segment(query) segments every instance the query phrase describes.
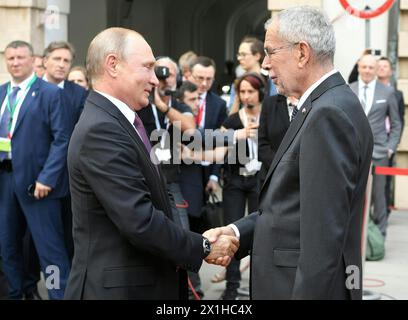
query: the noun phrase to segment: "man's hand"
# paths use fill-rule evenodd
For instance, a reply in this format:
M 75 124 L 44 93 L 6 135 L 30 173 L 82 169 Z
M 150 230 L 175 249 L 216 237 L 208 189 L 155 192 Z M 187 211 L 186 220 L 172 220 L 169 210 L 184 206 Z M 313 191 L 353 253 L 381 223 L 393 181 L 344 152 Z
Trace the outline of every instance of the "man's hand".
M 239 240 L 233 236 L 222 235 L 218 237 L 217 241 L 213 243 L 211 249 L 211 253 L 206 257 L 205 262 L 210 263 L 224 266 L 224 267 L 228 266 L 231 260 L 235 253 L 238 249 L 239 245 Z
M 205 190 L 208 193 L 213 192 L 217 192 L 217 191 L 219 188 L 219 184 L 215 181 L 210 179 L 208 182 L 206 187 Z
M 220 251 L 218 246 L 216 250 L 217 243 L 216 245 L 217 240 L 221 240 L 220 244 L 225 244 L 226 240 L 231 239 L 231 249 L 234 255 L 239 246 L 239 242 L 235 235 L 235 233 L 231 227 L 227 226 L 221 227 L 211 229 L 204 232 L 203 236 L 209 240 L 212 245 L 212 250 L 209 256 L 205 260 L 207 263 L 225 266 L 228 266 L 231 260 L 232 256 L 227 254 L 223 256 L 215 257 L 215 253 Z M 228 238 L 224 239 L 225 235 Z M 234 250 L 234 246 L 237 248 Z
M 158 88 L 155 88 L 154 93 L 154 103 L 159 111 L 163 113 L 167 111 L 169 107 L 166 104 L 162 99 L 160 96 Z
M 52 190 L 53 189 L 49 187 L 38 182 L 36 182 L 35 190 L 34 193 L 34 197 L 38 200 L 42 199 L 48 196 L 48 195 Z
M 209 240 L 211 244 L 217 241 L 217 240 L 221 235 L 236 236 L 234 230 L 229 226 L 223 226 L 225 227 L 221 227 L 213 228 L 208 230 L 203 233 L 203 236 Z
M 393 150 L 389 149 L 388 152 L 388 158 L 390 159 L 394 153 Z

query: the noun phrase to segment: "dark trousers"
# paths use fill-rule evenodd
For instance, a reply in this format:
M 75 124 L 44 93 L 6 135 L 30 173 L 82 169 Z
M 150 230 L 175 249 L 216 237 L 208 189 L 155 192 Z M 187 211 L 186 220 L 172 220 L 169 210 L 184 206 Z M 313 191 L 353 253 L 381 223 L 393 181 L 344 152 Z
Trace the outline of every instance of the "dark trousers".
M 385 193 L 386 187 L 386 176 L 382 175 L 374 175 L 373 182 L 372 199 L 373 207 L 372 218 L 374 222 L 378 227 L 383 235 L 386 236 L 386 231 L 388 223 L 388 218 Z M 383 167 L 387 166 L 389 160 L 387 156 L 386 158 L 375 160 L 377 159 L 372 160 L 374 165 Z
M 258 176 L 245 177 L 240 175 L 229 174 L 225 179 L 225 186 L 223 190 L 224 223 L 227 225 L 236 221 L 245 216 L 246 205 L 248 208 L 248 212 L 250 213 L 258 210 L 258 195 L 259 197 L 258 189 Z M 226 286 L 230 289 L 237 289 L 240 285 L 241 276 L 239 268 L 241 262 L 233 258 L 227 269 L 226 278 L 227 281 Z
M 37 285 L 40 280 L 40 275 L 41 269 L 38 254 L 35 247 L 33 239 L 30 232 L 27 227 L 23 240 L 23 253 L 24 269 L 24 273 L 23 294 L 29 294 L 37 290 Z
M 69 260 L 71 265 L 73 258 L 74 253 L 73 232 L 73 227 L 71 203 L 71 197 L 69 194 L 68 196 L 62 199 L 61 202 L 61 209 L 62 221 L 64 233 L 64 240 L 65 244 L 68 254 Z
M 386 202 L 387 212 L 388 216 L 391 210 L 390 207 L 395 205 L 394 204 L 394 183 L 395 177 L 393 176 L 386 176 L 386 183 L 385 190 Z M 388 165 L 390 167 L 394 167 L 394 165 L 395 153 L 390 157 Z
M 69 261 L 64 242 L 61 215 L 61 206 L 60 199 L 50 199 L 36 200 L 25 193 L 21 194 L 15 190 L 13 173 L 2 171 L 0 175 L 0 240 L 3 271 L 7 278 L 9 287 L 9 297 L 13 299 L 21 299 L 23 295 L 24 279 L 23 240 L 27 226 L 32 236 L 35 246 L 39 256 L 41 268 L 45 276 L 49 295 L 51 299 L 63 299 L 66 284 L 70 270 Z
M 0 259 L 0 300 L 7 299 L 8 297 L 8 288 L 7 279 L 2 270 L 2 265 L 1 256 Z

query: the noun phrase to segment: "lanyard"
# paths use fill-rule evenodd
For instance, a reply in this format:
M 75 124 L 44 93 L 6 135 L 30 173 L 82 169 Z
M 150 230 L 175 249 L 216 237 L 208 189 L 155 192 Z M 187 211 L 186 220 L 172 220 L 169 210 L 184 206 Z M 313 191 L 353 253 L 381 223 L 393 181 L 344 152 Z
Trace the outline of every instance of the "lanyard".
M 258 151 L 257 153 L 258 147 L 257 142 L 256 140 L 252 138 L 248 138 L 247 140 L 249 152 L 249 157 L 251 160 L 254 159 L 258 160 Z M 247 114 L 244 108 L 240 110 L 241 115 L 243 120 L 243 124 L 245 128 L 249 125 L 249 119 Z M 259 115 L 253 118 L 255 120 L 251 122 L 254 123 L 258 124 L 259 122 Z
M 9 83 L 7 91 L 7 102 L 6 106 L 10 114 L 10 117 L 8 127 L 8 136 L 10 139 L 10 135 L 13 119 L 16 109 L 16 108 L 20 101 L 23 96 L 28 92 L 35 81 L 36 81 L 37 77 L 36 78 L 35 74 L 28 84 L 24 94 L 21 94 L 20 96 L 11 107 L 10 103 L 11 85 L 11 83 Z

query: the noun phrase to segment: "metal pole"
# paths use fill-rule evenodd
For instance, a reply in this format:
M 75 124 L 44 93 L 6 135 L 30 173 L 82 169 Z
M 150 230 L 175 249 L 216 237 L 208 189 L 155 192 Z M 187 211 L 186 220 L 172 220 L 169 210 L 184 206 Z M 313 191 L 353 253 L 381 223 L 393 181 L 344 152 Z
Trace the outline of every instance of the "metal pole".
M 370 26 L 370 19 L 366 19 L 365 22 L 365 47 L 366 49 L 371 48 L 371 41 L 370 37 L 371 33 Z M 371 9 L 368 5 L 367 5 L 364 10 L 367 12 L 372 10 Z

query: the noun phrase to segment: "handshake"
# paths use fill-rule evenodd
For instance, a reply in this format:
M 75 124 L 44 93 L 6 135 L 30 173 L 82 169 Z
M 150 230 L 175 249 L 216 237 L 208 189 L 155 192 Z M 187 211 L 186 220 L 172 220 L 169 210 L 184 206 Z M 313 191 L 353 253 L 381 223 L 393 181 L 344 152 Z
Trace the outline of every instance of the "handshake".
M 220 227 L 208 230 L 202 234 L 209 240 L 211 244 L 211 252 L 205 259 L 206 262 L 211 264 L 220 265 L 225 267 L 228 266 L 239 247 L 239 241 L 236 236 L 234 231 L 229 225 L 224 227 Z

